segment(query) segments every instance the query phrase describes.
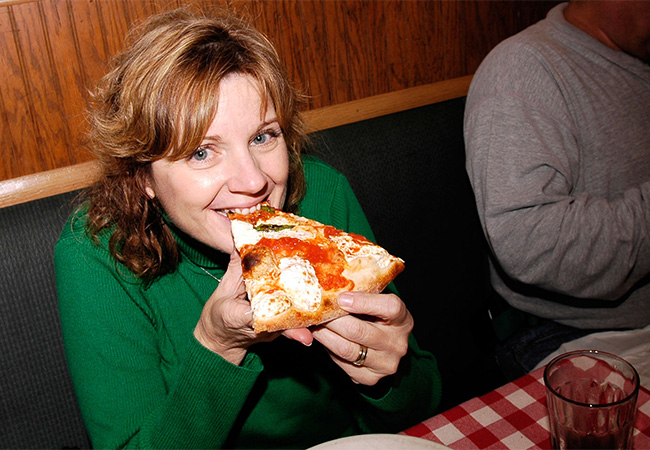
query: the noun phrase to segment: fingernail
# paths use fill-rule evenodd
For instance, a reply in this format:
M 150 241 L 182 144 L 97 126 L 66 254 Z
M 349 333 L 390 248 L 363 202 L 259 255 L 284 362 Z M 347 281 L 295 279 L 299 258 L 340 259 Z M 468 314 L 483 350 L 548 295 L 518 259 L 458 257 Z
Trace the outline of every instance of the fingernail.
M 339 306 L 344 307 L 348 307 L 352 306 L 353 302 L 353 298 L 351 294 L 347 293 L 342 293 L 344 294 L 340 294 L 338 298 L 338 302 Z

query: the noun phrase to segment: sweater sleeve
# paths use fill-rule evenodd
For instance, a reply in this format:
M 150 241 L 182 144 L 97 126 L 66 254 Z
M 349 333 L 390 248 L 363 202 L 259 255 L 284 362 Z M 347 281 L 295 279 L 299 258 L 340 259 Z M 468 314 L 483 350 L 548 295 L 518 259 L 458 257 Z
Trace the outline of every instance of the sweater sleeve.
M 465 130 L 468 172 L 475 192 L 478 209 L 490 247 L 501 269 L 513 280 L 548 291 L 584 299 L 618 300 L 650 272 L 650 182 L 647 176 L 620 192 L 605 193 L 610 182 L 601 170 L 584 171 L 592 164 L 608 162 L 611 168 L 622 172 L 619 177 L 630 177 L 625 165 L 636 163 L 621 155 L 636 146 L 638 164 L 647 164 L 648 143 L 641 138 L 627 146 L 622 138 L 599 155 L 585 143 L 585 136 L 606 138 L 609 120 L 618 121 L 617 112 L 604 110 L 594 116 L 603 121 L 579 119 L 576 103 L 562 86 L 571 73 L 553 75 L 548 66 L 531 51 L 519 51 L 515 46 L 501 48 L 488 57 L 473 80 L 466 109 Z M 587 184 L 600 187 L 601 193 L 583 187 Z
M 174 385 L 168 385 L 164 372 L 167 361 L 161 361 L 160 343 L 155 330 L 163 326 L 145 302 L 137 285 L 121 274 L 105 248 L 95 245 L 77 228 L 75 233 L 69 223 L 56 246 L 55 263 L 60 310 L 67 360 L 86 427 L 95 448 L 217 448 L 222 446 L 262 368 L 259 359 L 250 354 L 241 366 L 234 366 L 201 346 L 193 337 L 183 361 L 173 365 L 180 372 Z M 214 383 L 215 377 L 228 382 Z
M 398 432 L 434 415 L 441 399 L 441 380 L 436 361 L 432 354 L 420 349 L 412 334 L 409 338 L 409 350 L 401 362 L 397 373 L 388 379 L 388 390 L 386 394 L 377 398 L 364 393 L 360 394 L 361 400 L 357 414 L 357 419 L 362 430 L 367 433 L 392 432 Z

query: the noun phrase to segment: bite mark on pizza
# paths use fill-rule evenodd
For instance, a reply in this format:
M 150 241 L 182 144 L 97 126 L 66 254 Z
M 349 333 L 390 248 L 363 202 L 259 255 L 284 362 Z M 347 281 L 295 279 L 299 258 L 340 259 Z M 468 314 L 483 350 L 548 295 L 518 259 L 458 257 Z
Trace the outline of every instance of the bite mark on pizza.
M 318 325 L 348 313 L 338 307 L 337 294 L 346 291 L 381 292 L 404 268 L 404 262 L 364 237 L 343 231 L 307 218 L 277 210 L 264 203 L 260 209 L 249 214 L 229 213 L 235 246 L 241 255 L 243 276 L 253 315 L 254 330 L 258 333 L 264 331 L 270 332 L 293 328 Z

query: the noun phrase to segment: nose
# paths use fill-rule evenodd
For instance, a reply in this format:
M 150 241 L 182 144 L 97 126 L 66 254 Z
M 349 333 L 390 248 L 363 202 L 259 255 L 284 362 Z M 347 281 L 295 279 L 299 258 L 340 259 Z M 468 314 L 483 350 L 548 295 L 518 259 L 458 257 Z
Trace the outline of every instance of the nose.
M 234 155 L 231 162 L 231 171 L 228 183 L 228 187 L 231 192 L 252 195 L 263 192 L 266 188 L 268 183 L 267 177 L 260 167 L 254 156 L 246 148 L 246 151 L 241 151 Z

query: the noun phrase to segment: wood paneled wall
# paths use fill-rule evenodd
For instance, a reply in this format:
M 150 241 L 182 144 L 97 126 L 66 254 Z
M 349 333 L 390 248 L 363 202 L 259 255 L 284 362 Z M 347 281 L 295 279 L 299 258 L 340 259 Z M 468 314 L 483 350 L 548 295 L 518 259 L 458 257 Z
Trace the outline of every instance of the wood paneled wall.
M 493 1 L 467 0 L 192 0 L 192 4 L 208 7 L 217 4 L 245 15 L 275 43 L 296 85 L 309 95 L 311 109 L 471 74 L 490 49 L 500 41 L 542 18 L 556 2 L 517 0 Z M 89 159 L 83 147 L 84 111 L 88 88 L 104 73 L 109 58 L 119 51 L 128 28 L 151 14 L 191 3 L 186 0 L 0 0 L 0 180 L 71 165 Z

